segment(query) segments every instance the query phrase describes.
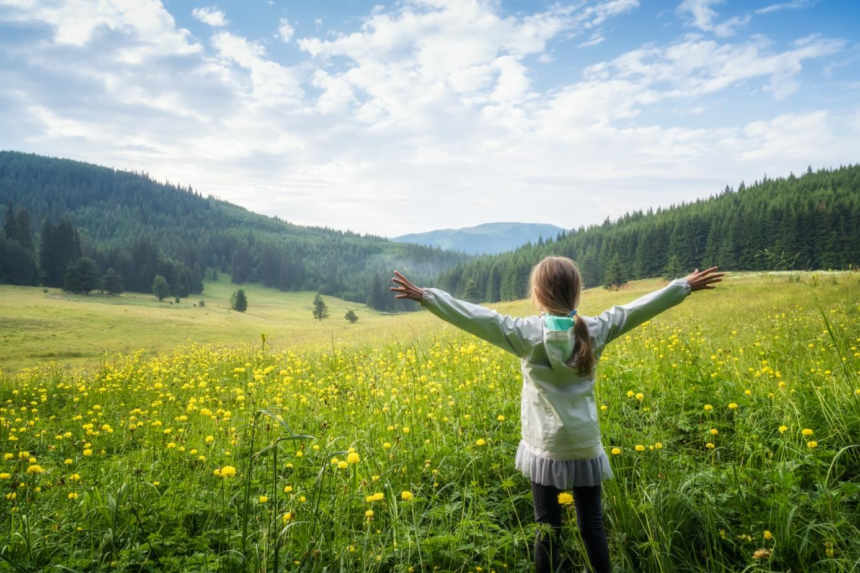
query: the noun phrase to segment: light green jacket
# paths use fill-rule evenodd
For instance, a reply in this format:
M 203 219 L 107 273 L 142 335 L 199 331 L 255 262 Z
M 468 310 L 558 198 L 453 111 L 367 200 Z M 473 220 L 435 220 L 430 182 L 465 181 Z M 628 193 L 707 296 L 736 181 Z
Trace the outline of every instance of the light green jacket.
M 437 288 L 425 288 L 420 304 L 438 317 L 519 357 L 523 379 L 521 410 L 522 439 L 529 444 L 560 456 L 597 447 L 601 444 L 593 377 L 579 377 L 574 365 L 567 364 L 574 351 L 573 319 L 546 315 L 516 318 L 458 299 Z M 587 324 L 594 352 L 598 358 L 609 343 L 639 325 L 683 301 L 692 292 L 689 283 L 681 278 L 628 304 L 614 306 L 596 317 L 580 316 Z

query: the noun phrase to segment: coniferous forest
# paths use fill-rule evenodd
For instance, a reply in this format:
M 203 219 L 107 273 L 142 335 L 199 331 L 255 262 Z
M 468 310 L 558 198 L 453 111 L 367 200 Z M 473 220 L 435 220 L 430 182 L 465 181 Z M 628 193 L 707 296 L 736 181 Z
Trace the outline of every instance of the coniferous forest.
M 147 175 L 121 171 L 85 163 L 16 152 L 0 152 L 0 219 L 4 224 L 0 237 L 0 283 L 64 287 L 70 266 L 81 258 L 94 261 L 100 289 L 105 279 L 114 285 L 118 276 L 125 290 L 149 293 L 157 275 L 167 279 L 171 296 L 183 297 L 203 291 L 203 279 L 218 279 L 220 274 L 229 274 L 234 283 L 257 282 L 283 290 L 313 290 L 387 311 L 416 309 L 416 304 L 391 298 L 387 283 L 392 266 L 410 270 L 413 275 L 429 283 L 434 275 L 469 257 L 440 249 L 388 241 L 384 238 L 328 229 L 294 225 L 277 218 L 266 217 L 184 187 L 157 182 Z M 68 290 L 84 291 L 88 283 L 78 280 L 80 272 L 73 272 Z
M 171 296 L 182 297 L 203 291 L 203 279 L 217 280 L 220 274 L 229 274 L 234 283 L 255 282 L 284 290 L 311 290 L 389 311 L 412 310 L 417 306 L 389 297 L 388 278 L 394 266 L 408 270 L 419 284 L 433 284 L 467 300 L 492 302 L 524 298 L 530 268 L 545 255 L 564 255 L 577 261 L 587 287 L 627 280 L 679 274 L 716 265 L 725 271 L 845 268 L 860 263 L 860 166 L 806 172 L 801 176 L 767 178 L 690 203 L 629 213 L 616 220 L 572 230 L 504 254 L 475 258 L 441 249 L 388 241 L 383 238 L 323 228 L 304 227 L 254 213 L 187 188 L 155 181 L 145 174 L 130 173 L 79 162 L 13 152 L 0 152 L 0 222 L 0 282 L 58 287 L 81 292 L 92 290 L 151 292 L 156 275 L 166 278 Z
M 612 222 L 580 228 L 503 254 L 476 259 L 459 264 L 438 276 L 437 286 L 466 299 L 491 302 L 520 299 L 526 296 L 528 275 L 532 266 L 546 255 L 568 256 L 577 262 L 587 288 L 621 280 L 684 274 L 717 265 L 723 271 L 843 269 L 860 265 L 860 164 L 831 170 L 814 171 L 810 168 L 802 175 L 772 179 L 766 177 L 748 186 L 741 182 L 737 190 L 727 187 L 718 195 L 667 208 L 629 213 Z

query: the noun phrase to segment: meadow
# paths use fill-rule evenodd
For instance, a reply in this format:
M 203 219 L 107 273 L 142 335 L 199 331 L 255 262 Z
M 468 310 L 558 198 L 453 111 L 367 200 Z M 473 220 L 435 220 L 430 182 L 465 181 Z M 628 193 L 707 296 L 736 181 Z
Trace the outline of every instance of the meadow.
M 362 310 L 354 330 L 341 318 L 347 304 L 330 300 L 331 326 L 312 324 L 309 293 L 284 295 L 270 290 L 271 308 L 253 315 L 238 315 L 207 301 L 206 308 L 162 308 L 148 304 L 102 305 L 45 298 L 49 307 L 8 313 L 13 301 L 1 310 L 6 326 L 32 318 L 28 332 L 39 344 L 0 339 L 0 349 L 17 353 L 0 377 L 0 570 L 19 571 L 446 571 L 494 573 L 531 570 L 534 528 L 529 482 L 512 468 L 519 435 L 520 374 L 518 360 L 427 315 L 376 316 Z M 616 477 L 605 485 L 604 507 L 613 561 L 619 571 L 856 571 L 860 565 L 860 280 L 857 273 L 729 274 L 716 291 L 697 294 L 607 347 L 598 367 L 598 397 L 604 442 Z M 106 359 L 81 355 L 73 368 L 60 360 L 38 363 L 37 348 L 56 353 L 77 336 L 65 332 L 56 345 L 41 321 L 61 320 L 73 305 L 93 307 L 91 323 L 107 329 L 105 348 L 133 351 Z M 585 291 L 580 312 L 591 315 L 662 286 L 659 280 L 644 280 L 618 292 Z M 585 568 L 571 505 L 564 533 L 575 570 Z M 491 305 L 506 314 L 532 313 L 526 301 Z M 45 294 L 12 293 L 0 300 Z

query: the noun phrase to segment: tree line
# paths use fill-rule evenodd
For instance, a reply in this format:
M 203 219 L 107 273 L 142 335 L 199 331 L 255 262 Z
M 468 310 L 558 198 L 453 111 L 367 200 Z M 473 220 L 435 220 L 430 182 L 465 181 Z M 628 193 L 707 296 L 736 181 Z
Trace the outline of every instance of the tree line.
M 310 290 L 388 311 L 416 310 L 415 303 L 381 295 L 371 287 L 387 280 L 392 268 L 400 268 L 426 283 L 440 272 L 469 259 L 468 255 L 417 245 L 390 242 L 383 238 L 332 229 L 294 225 L 278 218 L 259 215 L 188 187 L 155 181 L 146 173 L 130 173 L 80 162 L 14 152 L 0 152 L 0 213 L 9 202 L 26 211 L 34 221 L 52 220 L 56 227 L 65 221 L 77 229 L 81 255 L 95 260 L 102 272 L 111 267 L 122 277 L 128 290 L 150 292 L 154 274 L 163 275 L 171 285 L 184 283 L 189 293 L 196 292 L 198 278 L 211 280 L 221 274 L 229 274 L 233 283 L 259 283 L 286 291 Z M 26 248 L 4 245 L 3 257 L 21 258 Z M 42 240 L 41 235 L 30 237 L 38 245 Z
M 860 164 L 835 169 L 807 170 L 803 175 L 772 179 L 767 177 L 748 186 L 742 182 L 736 190 L 728 186 L 720 194 L 663 209 L 627 213 L 615 221 L 574 229 L 500 255 L 482 257 L 458 264 L 438 276 L 435 285 L 467 300 L 491 302 L 520 299 L 526 296 L 528 277 L 533 265 L 547 255 L 567 256 L 578 263 L 586 287 L 619 285 L 629 280 L 653 277 L 676 278 L 699 268 L 719 266 L 722 271 L 743 271 L 813 269 L 843 269 L 860 266 Z

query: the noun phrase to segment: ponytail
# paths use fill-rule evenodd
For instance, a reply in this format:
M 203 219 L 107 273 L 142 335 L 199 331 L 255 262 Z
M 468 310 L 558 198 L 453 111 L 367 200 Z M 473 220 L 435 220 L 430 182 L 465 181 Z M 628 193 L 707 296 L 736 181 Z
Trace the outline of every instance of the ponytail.
M 581 273 L 573 260 L 565 257 L 548 256 L 542 260 L 532 269 L 529 279 L 530 296 L 533 303 L 558 316 L 565 316 L 578 306 L 582 285 Z M 594 353 L 587 324 L 577 313 L 574 317 L 574 351 L 568 362 L 569 367 L 576 367 L 580 376 L 593 378 L 597 360 Z

